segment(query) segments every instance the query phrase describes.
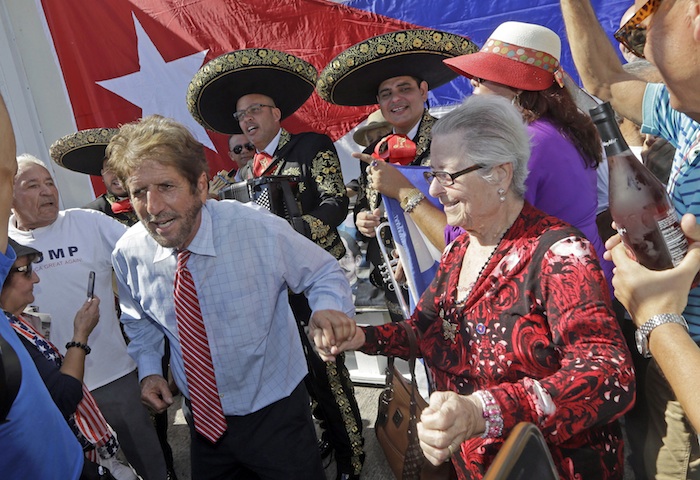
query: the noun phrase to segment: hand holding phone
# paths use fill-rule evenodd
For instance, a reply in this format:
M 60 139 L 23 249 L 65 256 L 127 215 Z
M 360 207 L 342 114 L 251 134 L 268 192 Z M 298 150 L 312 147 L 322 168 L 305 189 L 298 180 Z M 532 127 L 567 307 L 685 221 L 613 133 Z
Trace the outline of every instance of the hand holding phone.
M 88 284 L 87 289 L 87 296 L 88 300 L 92 299 L 94 295 L 95 273 L 96 272 L 92 271 L 89 274 Z

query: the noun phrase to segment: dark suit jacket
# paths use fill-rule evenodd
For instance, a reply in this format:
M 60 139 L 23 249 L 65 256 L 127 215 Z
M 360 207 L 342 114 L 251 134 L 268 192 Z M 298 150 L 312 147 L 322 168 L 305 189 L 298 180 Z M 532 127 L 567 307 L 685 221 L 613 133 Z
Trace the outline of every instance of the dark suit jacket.
M 431 132 L 432 127 L 437 119 L 429 114 L 427 109 L 426 109 L 421 120 L 417 133 L 412 139 L 416 144 L 416 156 L 411 165 L 430 165 L 430 154 Z M 354 208 L 354 216 L 356 217 L 358 213 L 364 210 L 368 210 L 372 211 L 378 207 L 381 201 L 381 195 L 375 190 L 368 188 L 366 169 L 366 165 L 361 164 L 359 181 L 360 185 L 356 204 Z M 367 252 L 367 258 L 372 265 L 377 266 L 383 263 L 381 252 L 376 237 L 372 238 L 367 238 L 368 243 Z M 371 154 L 379 140 L 366 147 L 363 153 Z M 392 242 L 389 234 L 385 243 L 391 249 Z M 380 276 L 374 272 L 373 279 L 378 285 Z
M 271 175 L 288 175 L 301 177 L 299 188 L 299 199 L 304 227 L 304 235 L 332 254 L 335 258 L 340 259 L 346 252 L 336 228 L 347 218 L 349 200 L 346 193 L 339 159 L 334 144 L 328 136 L 311 132 L 291 134 L 282 128 L 280 141 L 273 157 L 273 162 L 265 173 Z M 251 170 L 247 164 L 241 170 L 242 179 L 252 178 Z
M 95 200 L 87 204 L 82 208 L 100 211 L 128 226 L 131 226 L 138 222 L 138 218 L 134 212 L 122 213 L 117 214 L 112 211 L 110 198 L 117 199 L 107 194 L 103 194 L 95 199 Z

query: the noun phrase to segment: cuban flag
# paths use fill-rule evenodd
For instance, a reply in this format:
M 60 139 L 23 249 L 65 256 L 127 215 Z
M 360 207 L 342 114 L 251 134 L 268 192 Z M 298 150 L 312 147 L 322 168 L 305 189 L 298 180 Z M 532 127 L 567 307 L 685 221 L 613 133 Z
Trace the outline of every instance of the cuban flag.
M 412 312 L 423 292 L 429 285 L 436 274 L 442 252 L 432 245 L 425 235 L 410 217 L 400 206 L 400 202 L 392 198 L 382 195 L 382 200 L 395 244 L 406 276 L 406 280 L 409 288 L 410 310 Z M 424 194 L 425 198 L 442 211 L 442 206 L 436 198 L 430 196 L 428 192 L 429 184 L 425 180 L 423 173 L 429 170 L 429 167 L 417 166 L 407 166 L 393 165 Z
M 243 48 L 264 47 L 290 52 L 313 64 L 320 71 L 334 57 L 349 46 L 375 35 L 408 28 L 433 28 L 468 36 L 480 46 L 498 24 L 509 19 L 545 24 L 565 38 L 558 0 L 502 0 L 498 2 L 479 2 L 472 0 L 405 0 L 401 2 L 386 0 L 239 0 L 233 1 L 211 0 L 35 0 L 39 11 L 43 13 L 46 33 L 63 76 L 64 92 L 72 109 L 76 129 L 116 126 L 155 113 L 174 118 L 187 126 L 206 147 L 211 173 L 234 167 L 227 155 L 227 137 L 206 131 L 190 116 L 185 103 L 187 86 L 197 70 L 208 61 L 226 52 Z M 329 135 L 338 147 L 346 182 L 359 175 L 359 162 L 349 155 L 361 149 L 351 140 L 353 131 L 376 107 L 339 107 L 323 102 L 315 92 L 301 109 L 282 124 L 290 132 L 317 131 Z M 458 79 L 430 92 L 430 107 L 444 107 L 457 103 L 472 90 L 465 78 Z M 594 7 L 609 35 L 614 31 L 624 10 L 630 5 L 630 0 L 593 0 Z M 575 74 L 565 43 L 562 61 L 567 72 Z M 92 178 L 96 195 L 105 192 L 101 179 Z

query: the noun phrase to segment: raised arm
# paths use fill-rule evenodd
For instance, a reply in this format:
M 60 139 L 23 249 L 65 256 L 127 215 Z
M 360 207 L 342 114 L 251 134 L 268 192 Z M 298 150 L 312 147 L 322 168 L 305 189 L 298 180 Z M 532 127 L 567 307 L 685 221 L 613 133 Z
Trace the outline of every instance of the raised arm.
M 8 222 L 11 211 L 13 192 L 14 177 L 16 173 L 17 166 L 16 159 L 16 148 L 15 139 L 9 115 L 2 96 L 0 96 L 0 252 L 6 252 L 8 241 Z
M 94 296 L 91 300 L 87 300 L 78 311 L 74 319 L 74 331 L 72 341 L 84 345 L 89 345 L 88 337 L 99 321 L 99 307 L 100 299 Z M 66 350 L 61 369 L 61 373 L 71 376 L 82 382 L 83 380 L 87 349 L 81 347 L 75 346 Z
M 560 0 L 561 8 L 574 63 L 585 88 L 592 94 L 605 101 L 610 101 L 615 111 L 638 124 L 642 124 L 642 103 L 646 82 L 625 71 L 617 55 L 615 48 L 610 42 L 599 22 L 589 0 Z

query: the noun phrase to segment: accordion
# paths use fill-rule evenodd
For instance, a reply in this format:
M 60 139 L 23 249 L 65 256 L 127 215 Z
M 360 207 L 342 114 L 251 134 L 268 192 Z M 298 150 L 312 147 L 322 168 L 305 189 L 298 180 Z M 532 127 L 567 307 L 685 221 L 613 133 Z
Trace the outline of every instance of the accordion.
M 236 182 L 221 189 L 218 194 L 220 199 L 233 199 L 245 203 L 252 201 L 268 210 L 272 213 L 285 219 L 292 225 L 297 232 L 304 234 L 304 223 L 301 218 L 301 211 L 297 200 L 299 192 L 298 186 L 301 180 L 299 176 L 263 176 L 257 178 Z

